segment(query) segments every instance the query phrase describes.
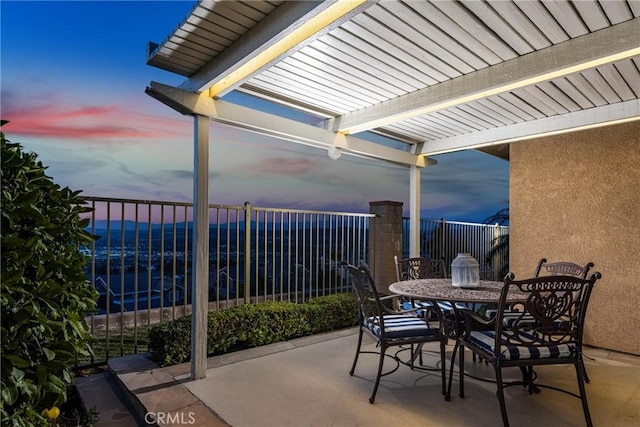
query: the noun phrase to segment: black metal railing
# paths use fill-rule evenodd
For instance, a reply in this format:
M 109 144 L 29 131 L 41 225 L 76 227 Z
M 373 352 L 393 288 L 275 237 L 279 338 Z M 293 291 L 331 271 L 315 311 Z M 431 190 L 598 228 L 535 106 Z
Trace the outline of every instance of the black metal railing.
M 171 320 L 190 313 L 192 297 L 190 293 L 191 261 L 192 205 L 187 203 L 90 197 L 84 197 L 94 210 L 89 214 L 90 232 L 99 238 L 89 247 L 83 248 L 89 258 L 86 277 L 99 293 L 98 312 L 87 319 L 90 331 L 97 338 L 93 357 L 80 363 L 100 364 L 112 357 L 146 350 L 146 331 L 151 324 Z M 346 291 L 347 287 L 346 276 L 340 263 L 346 261 L 353 263 L 368 262 L 368 231 L 371 214 L 315 211 L 253 207 L 246 202 L 243 206 L 210 205 L 208 301 L 210 309 L 222 308 L 247 302 L 276 301 L 302 302 L 313 297 Z
M 502 280 L 500 273 L 509 264 L 508 250 L 495 250 L 502 241 L 500 237 L 509 234 L 509 227 L 497 224 L 485 224 L 429 219 L 420 219 L 420 255 L 425 257 L 444 260 L 446 266 L 450 266 L 458 253 L 469 253 L 479 262 L 481 279 L 486 280 Z M 409 218 L 403 218 L 403 235 L 408 235 L 409 225 Z M 403 240 L 403 257 L 408 256 L 409 248 L 408 238 Z
M 99 238 L 83 251 L 90 257 L 86 272 L 90 283 L 99 293 L 98 312 L 86 318 L 91 334 L 95 337 L 94 356 L 80 362 L 80 366 L 104 364 L 109 358 L 148 351 L 146 333 L 151 324 L 172 320 L 190 313 L 192 298 L 190 291 L 192 238 L 192 204 L 188 203 L 91 197 L 84 197 L 94 210 L 87 214 L 90 220 L 90 232 Z M 247 302 L 278 301 L 302 302 L 313 297 L 348 291 L 347 274 L 341 265 L 344 260 L 352 264 L 369 263 L 369 227 L 373 214 L 254 207 L 249 203 L 240 206 L 209 205 L 209 309 L 218 309 Z M 497 236 L 508 231 L 508 227 L 437 220 L 421 220 L 421 255 L 443 259 L 449 265 L 458 252 L 471 252 L 481 264 L 483 278 L 497 279 L 495 272 L 508 260 L 486 258 Z M 408 220 L 403 223 L 403 232 L 408 232 Z M 405 251 L 408 252 L 408 241 L 405 237 Z

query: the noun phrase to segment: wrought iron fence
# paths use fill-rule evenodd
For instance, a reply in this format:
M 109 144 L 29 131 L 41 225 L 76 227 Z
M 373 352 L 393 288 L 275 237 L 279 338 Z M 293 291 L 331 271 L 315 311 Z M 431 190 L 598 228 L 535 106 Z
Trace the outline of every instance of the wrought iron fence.
M 502 280 L 501 273 L 508 265 L 508 247 L 500 246 L 502 241 L 500 237 L 509 234 L 509 227 L 497 224 L 496 225 L 428 219 L 420 219 L 420 256 L 444 260 L 446 266 L 450 266 L 458 253 L 469 253 L 479 262 L 481 279 L 488 280 Z M 403 235 L 408 235 L 409 225 L 409 218 L 403 218 Z M 408 239 L 403 239 L 403 256 L 408 257 L 409 245 Z
M 93 357 L 79 362 L 81 366 L 103 364 L 111 357 L 147 351 L 146 332 L 151 324 L 175 319 L 190 313 L 192 297 L 190 293 L 192 230 L 192 205 L 188 203 L 89 197 L 85 197 L 94 210 L 89 214 L 90 232 L 99 238 L 89 247 L 83 248 L 89 258 L 86 277 L 99 293 L 98 312 L 87 319 L 91 334 L 96 338 Z M 247 203 L 241 206 L 209 205 L 209 309 L 222 308 L 247 302 L 284 301 L 302 302 L 310 298 L 345 291 L 348 287 L 346 273 L 341 266 L 342 261 L 356 264 L 369 262 L 369 227 L 372 214 L 297 210 L 254 207 Z M 496 236 L 507 231 L 506 227 L 445 221 L 421 220 L 421 255 L 442 258 L 449 265 L 458 252 L 471 252 L 481 263 L 484 278 L 496 278 L 492 273 L 503 260 L 486 258 Z M 403 239 L 408 253 L 408 239 Z M 408 220 L 403 224 L 408 232 Z
M 96 341 L 93 357 L 80 363 L 90 365 L 103 363 L 110 357 L 147 350 L 146 331 L 151 324 L 171 320 L 190 313 L 192 297 L 190 293 L 191 259 L 192 205 L 188 203 L 86 197 L 94 211 L 89 214 L 90 232 L 99 238 L 90 246 L 83 249 L 89 257 L 87 275 L 91 284 L 99 292 L 98 311 L 86 320 Z M 313 297 L 344 291 L 347 286 L 345 271 L 339 266 L 342 261 L 353 263 L 368 262 L 368 233 L 370 214 L 312 211 L 255 207 L 246 202 L 243 206 L 210 205 L 209 302 L 210 310 L 248 302 L 275 301 L 301 302 Z

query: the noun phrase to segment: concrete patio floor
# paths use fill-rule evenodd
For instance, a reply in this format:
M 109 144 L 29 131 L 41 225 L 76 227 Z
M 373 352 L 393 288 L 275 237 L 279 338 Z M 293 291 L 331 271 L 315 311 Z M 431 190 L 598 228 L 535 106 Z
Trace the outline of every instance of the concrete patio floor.
M 173 419 L 156 419 L 158 425 L 232 426 L 237 427 L 334 426 L 452 426 L 494 427 L 502 424 L 494 383 L 465 378 L 465 399 L 459 398 L 457 374 L 454 378 L 451 402 L 446 402 L 440 392 L 440 379 L 437 373 L 412 371 L 406 366 L 383 378 L 374 404 L 368 403 L 377 367 L 378 355 L 361 354 L 354 377 L 349 374 L 357 340 L 357 329 L 349 329 L 209 358 L 206 379 L 189 381 L 189 363 L 159 369 L 142 355 L 116 359 L 109 365 L 123 385 L 129 390 L 141 412 L 168 413 Z M 594 426 L 640 427 L 640 358 L 587 347 L 587 368 L 591 382 L 585 386 Z M 506 388 L 505 394 L 511 426 L 585 426 L 580 399 L 553 390 L 542 389 L 542 393 L 531 395 L 522 386 Z M 538 367 L 538 383 L 577 391 L 575 371 L 572 366 Z M 483 363 L 472 362 L 469 355 L 466 369 L 477 376 L 492 377 L 493 369 Z M 436 365 L 438 357 L 430 351 L 426 351 L 425 365 Z M 519 369 L 505 371 L 507 378 L 518 379 Z M 365 350 L 376 351 L 375 344 L 365 337 Z M 392 367 L 395 363 L 389 358 L 384 366 Z

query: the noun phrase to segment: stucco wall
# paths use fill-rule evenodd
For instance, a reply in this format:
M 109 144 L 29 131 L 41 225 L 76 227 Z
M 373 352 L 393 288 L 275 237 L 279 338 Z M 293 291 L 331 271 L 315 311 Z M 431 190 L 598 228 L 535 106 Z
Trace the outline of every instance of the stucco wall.
M 581 264 L 591 261 L 595 263 L 595 271 L 600 271 L 604 277 L 596 283 L 588 311 L 585 329 L 585 344 L 640 355 L 640 121 L 631 123 L 512 144 L 510 148 L 510 269 L 520 278 L 532 276 L 537 260 L 545 256 L 550 261 L 571 261 Z

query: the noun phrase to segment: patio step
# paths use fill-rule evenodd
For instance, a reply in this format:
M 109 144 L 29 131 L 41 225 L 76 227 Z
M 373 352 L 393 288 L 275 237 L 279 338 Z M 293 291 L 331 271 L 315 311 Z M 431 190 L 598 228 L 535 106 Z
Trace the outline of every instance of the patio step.
M 142 422 L 135 417 L 134 411 L 127 399 L 127 397 L 112 372 L 102 372 L 87 376 L 74 378 L 74 383 L 86 410 L 95 409 L 98 413 L 99 419 L 94 425 L 94 427 L 128 427 L 142 425 Z
M 159 368 L 145 353 L 112 359 L 108 363 L 109 369 L 116 379 L 127 398 L 138 420 L 142 421 L 142 425 L 166 426 L 181 425 L 199 425 L 211 427 L 230 427 L 227 423 L 215 414 L 186 388 L 181 382 L 164 370 Z

